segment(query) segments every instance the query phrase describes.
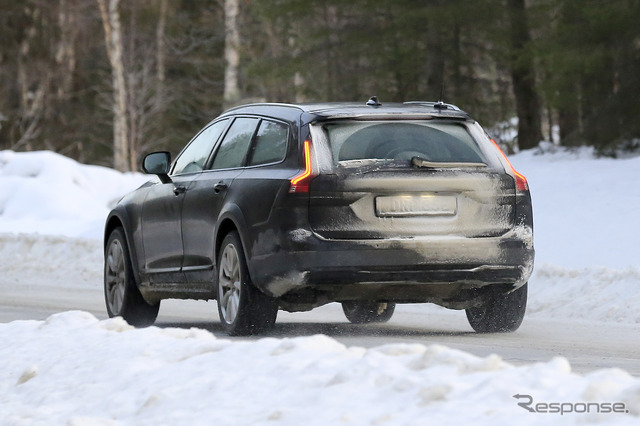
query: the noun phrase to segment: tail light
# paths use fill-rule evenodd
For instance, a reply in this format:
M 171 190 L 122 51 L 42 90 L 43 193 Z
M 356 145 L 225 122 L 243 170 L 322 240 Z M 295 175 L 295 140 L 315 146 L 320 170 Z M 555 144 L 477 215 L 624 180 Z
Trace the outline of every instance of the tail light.
M 510 168 L 514 176 L 515 181 L 516 185 L 516 189 L 519 191 L 525 191 L 529 190 L 527 179 L 521 174 L 516 171 L 504 153 L 494 139 L 490 138 L 491 141 L 497 149 L 504 159 Z
M 309 140 L 305 140 L 303 148 L 304 166 L 304 170 L 300 173 L 290 179 L 290 186 L 289 193 L 305 193 L 309 192 L 309 184 L 311 180 L 314 176 L 312 168 L 311 153 L 311 141 Z

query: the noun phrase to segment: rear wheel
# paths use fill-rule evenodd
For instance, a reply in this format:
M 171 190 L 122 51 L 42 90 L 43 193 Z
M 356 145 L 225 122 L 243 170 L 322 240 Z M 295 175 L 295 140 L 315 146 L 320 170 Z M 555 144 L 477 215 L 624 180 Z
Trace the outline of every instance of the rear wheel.
M 276 319 L 278 308 L 277 300 L 266 295 L 259 290 L 251 283 L 241 242 L 238 233 L 232 230 L 223 240 L 218 258 L 218 289 L 217 296 L 219 317 L 227 333 L 236 336 L 256 334 L 267 331 L 273 327 Z
M 144 327 L 153 324 L 158 314 L 160 303 L 152 305 L 147 303 L 143 298 L 134 280 L 130 257 L 123 229 L 117 227 L 110 235 L 107 244 L 105 254 L 104 289 L 106 306 L 109 317 L 121 316 L 130 324 L 137 327 Z
M 512 292 L 506 294 L 493 291 L 489 293 L 483 304 L 479 306 L 466 309 L 466 313 L 469 323 L 476 332 L 483 333 L 512 332 L 518 329 L 522 322 L 525 314 L 527 299 L 527 289 L 528 285 L 526 282 L 524 285 Z
M 389 321 L 391 318 L 395 309 L 395 303 L 362 302 L 357 301 L 342 302 L 342 307 L 346 317 L 350 322 L 355 324 L 374 323 L 380 323 Z

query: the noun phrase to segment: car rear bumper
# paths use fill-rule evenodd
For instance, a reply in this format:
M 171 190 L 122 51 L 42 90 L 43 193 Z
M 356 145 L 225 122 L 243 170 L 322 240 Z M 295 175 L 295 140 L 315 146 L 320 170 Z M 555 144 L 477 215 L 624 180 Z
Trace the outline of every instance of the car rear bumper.
M 425 285 L 458 285 L 465 288 L 476 288 L 494 284 L 508 285 L 515 288 L 526 283 L 533 270 L 534 253 L 532 233 L 523 227 L 499 237 L 469 238 L 459 237 L 441 237 L 367 240 L 325 240 L 312 233 L 299 233 L 290 250 L 283 249 L 278 252 L 251 260 L 252 278 L 255 284 L 271 295 L 279 297 L 291 292 L 310 287 L 320 290 L 343 286 L 368 284 L 372 286 L 402 287 Z M 395 298 L 402 298 L 402 291 Z M 420 299 L 416 296 L 408 299 Z

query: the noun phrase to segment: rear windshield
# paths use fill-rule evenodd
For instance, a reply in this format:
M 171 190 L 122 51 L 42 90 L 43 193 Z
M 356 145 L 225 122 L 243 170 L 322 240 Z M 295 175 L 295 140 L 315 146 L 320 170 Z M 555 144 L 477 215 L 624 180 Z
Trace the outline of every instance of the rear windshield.
M 365 122 L 359 121 L 340 121 L 327 123 L 323 125 L 330 142 L 334 164 L 341 165 L 354 160 L 389 160 L 410 161 L 414 156 L 431 162 L 484 163 L 484 158 L 477 144 L 462 123 L 422 121 Z

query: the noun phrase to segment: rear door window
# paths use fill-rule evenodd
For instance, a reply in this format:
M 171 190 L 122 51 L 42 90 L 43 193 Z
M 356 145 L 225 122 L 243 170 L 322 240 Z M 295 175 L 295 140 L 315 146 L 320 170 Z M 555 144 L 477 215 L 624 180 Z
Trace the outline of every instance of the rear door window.
M 243 167 L 249 147 L 259 121 L 259 119 L 255 118 L 240 117 L 235 119 L 220 145 L 213 162 L 212 169 L 221 169 Z
M 464 125 L 460 123 L 405 121 L 383 122 L 359 122 L 343 121 L 325 124 L 324 128 L 328 135 L 335 164 L 356 160 L 369 160 L 410 161 L 414 156 L 432 162 L 481 163 L 485 162 L 481 150 Z
M 263 120 L 260 125 L 257 133 L 248 165 L 258 165 L 279 162 L 283 160 L 286 153 L 288 137 L 288 126 L 281 123 Z

